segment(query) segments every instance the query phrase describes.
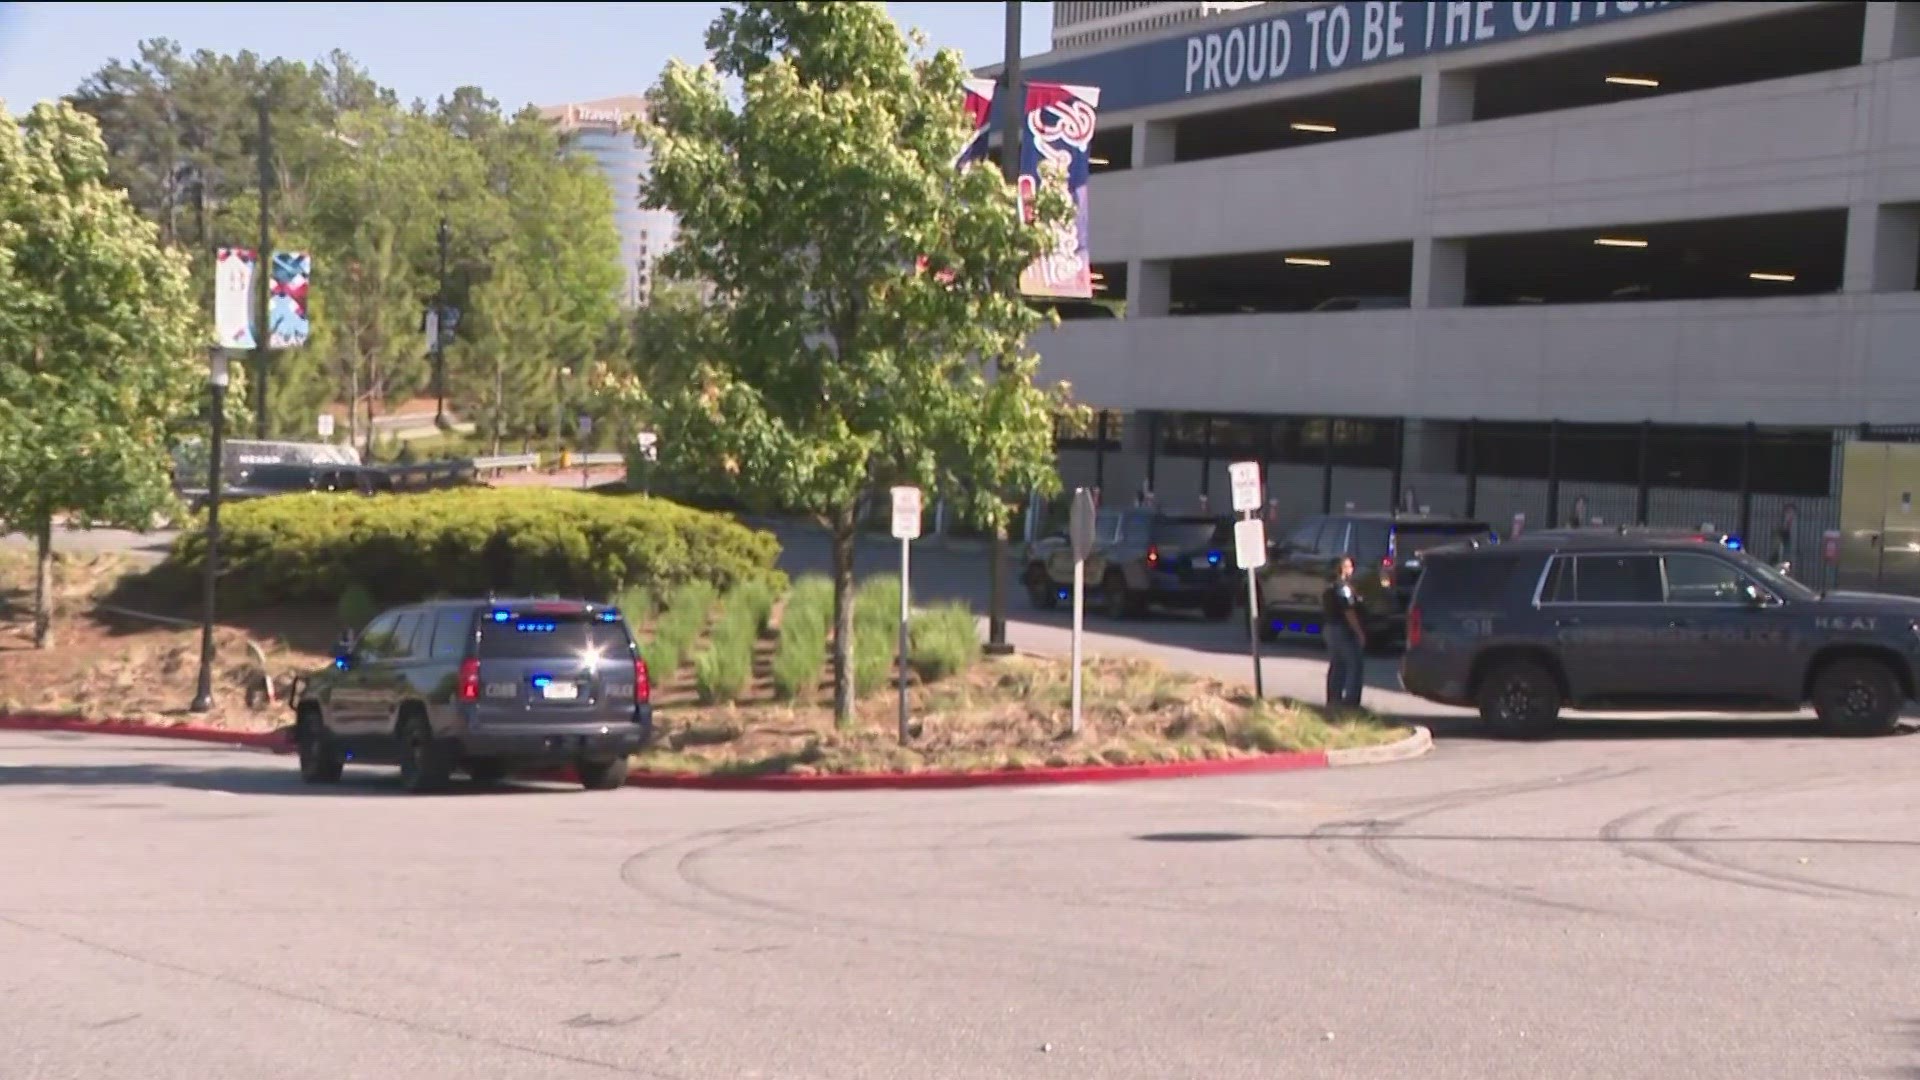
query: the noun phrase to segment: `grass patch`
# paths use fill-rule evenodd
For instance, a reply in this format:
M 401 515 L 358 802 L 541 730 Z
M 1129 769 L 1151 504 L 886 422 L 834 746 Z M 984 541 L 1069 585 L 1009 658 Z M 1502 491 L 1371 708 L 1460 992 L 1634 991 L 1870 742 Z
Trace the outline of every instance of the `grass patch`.
M 910 623 L 910 662 L 915 673 L 924 681 L 932 682 L 947 679 L 969 670 L 979 658 L 982 651 L 976 618 L 968 606 L 961 603 L 948 603 L 914 615 Z
M 776 698 L 783 701 L 801 700 L 809 696 L 820 686 L 826 662 L 833 602 L 831 581 L 824 576 L 810 575 L 801 578 L 794 584 L 783 610 L 770 675 Z

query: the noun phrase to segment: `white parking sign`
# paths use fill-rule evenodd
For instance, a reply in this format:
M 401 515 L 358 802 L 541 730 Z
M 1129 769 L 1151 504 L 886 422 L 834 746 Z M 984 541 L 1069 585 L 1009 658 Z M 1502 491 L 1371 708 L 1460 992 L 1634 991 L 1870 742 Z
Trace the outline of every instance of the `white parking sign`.
M 1229 465 L 1232 507 L 1235 512 L 1244 512 L 1256 510 L 1260 507 L 1260 470 L 1258 462 L 1236 462 Z
M 891 489 L 892 501 L 892 536 L 905 541 L 920 537 L 922 516 L 921 490 L 912 486 L 898 486 Z

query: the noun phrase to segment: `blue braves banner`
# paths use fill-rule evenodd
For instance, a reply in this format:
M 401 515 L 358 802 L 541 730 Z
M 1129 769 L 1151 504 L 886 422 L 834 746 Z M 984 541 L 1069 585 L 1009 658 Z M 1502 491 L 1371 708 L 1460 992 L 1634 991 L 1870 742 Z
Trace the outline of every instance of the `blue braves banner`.
M 1186 36 L 1157 40 L 1037 68 L 1030 73 L 1035 80 L 1102 87 L 1104 109 L 1123 110 L 1241 89 L 1618 21 L 1687 6 L 1693 0 L 1574 0 L 1523 2 L 1396 2 L 1367 0 L 1323 5 L 1261 17 L 1256 8 L 1238 21 L 1220 20 L 1217 28 Z
M 309 337 L 308 292 L 312 258 L 308 252 L 275 252 L 272 259 L 269 302 L 269 346 L 277 350 L 305 346 Z

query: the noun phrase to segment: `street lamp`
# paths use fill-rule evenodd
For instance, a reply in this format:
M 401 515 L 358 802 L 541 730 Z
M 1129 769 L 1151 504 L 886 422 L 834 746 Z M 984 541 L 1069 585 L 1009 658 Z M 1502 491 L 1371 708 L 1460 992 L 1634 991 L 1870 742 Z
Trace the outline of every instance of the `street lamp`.
M 223 471 L 224 415 L 229 378 L 229 358 L 223 349 L 213 349 L 210 354 L 209 379 L 212 406 L 203 591 L 201 651 L 196 694 L 190 706 L 191 712 L 202 713 L 210 711 L 213 705 L 212 691 L 214 656 L 214 623 L 216 612 L 216 586 L 219 569 L 219 513 Z
M 439 220 L 437 232 L 438 254 L 438 280 L 435 304 L 436 314 L 434 339 L 432 343 L 436 397 L 436 427 L 442 431 L 448 426 L 445 415 L 446 393 L 444 350 L 447 315 L 446 299 L 448 250 L 450 239 L 450 226 L 443 210 L 449 196 L 443 191 L 439 196 L 443 211 Z
M 1003 78 L 1005 96 L 1002 108 L 1001 140 L 1002 162 L 1007 181 L 1018 190 L 1022 141 L 1020 134 L 1024 121 L 1024 98 L 1021 76 L 1021 3 L 1017 0 L 1005 2 L 1005 44 Z M 1014 651 L 1007 639 L 1006 591 L 1007 531 L 1003 524 L 995 527 L 990 546 L 990 568 L 988 639 L 983 650 L 987 655 L 1009 655 Z M 1019 288 L 1016 278 L 1015 295 L 1018 300 Z

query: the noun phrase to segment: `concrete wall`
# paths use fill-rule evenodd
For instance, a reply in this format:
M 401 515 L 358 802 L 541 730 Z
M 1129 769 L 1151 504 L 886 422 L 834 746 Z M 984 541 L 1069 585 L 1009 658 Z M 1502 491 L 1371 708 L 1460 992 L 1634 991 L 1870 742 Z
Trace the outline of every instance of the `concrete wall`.
M 1741 300 L 1139 319 L 1070 322 L 1032 339 L 1043 358 L 1042 378 L 1070 381 L 1079 400 L 1109 408 L 1202 411 L 1619 422 L 1764 423 L 1822 425 L 1913 422 L 1920 407 L 1920 292 Z

